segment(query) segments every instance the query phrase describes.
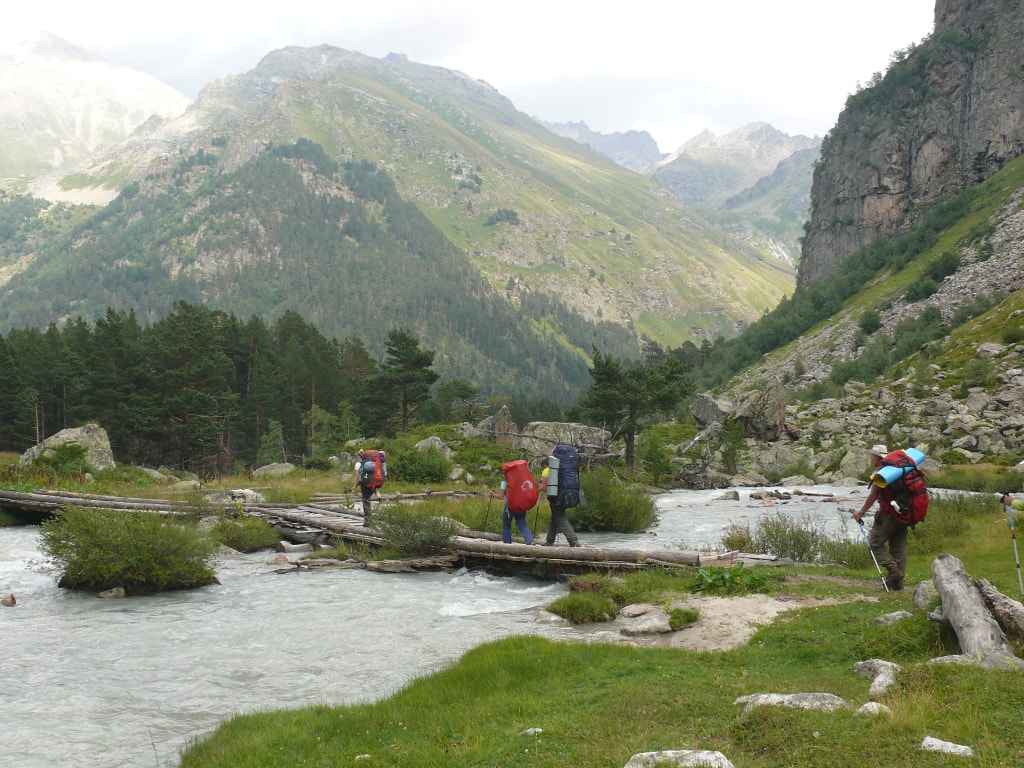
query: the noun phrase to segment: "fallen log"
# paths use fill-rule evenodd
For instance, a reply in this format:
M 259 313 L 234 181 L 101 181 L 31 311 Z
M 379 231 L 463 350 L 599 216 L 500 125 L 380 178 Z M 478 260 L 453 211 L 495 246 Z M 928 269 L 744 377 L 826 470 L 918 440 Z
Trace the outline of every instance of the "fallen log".
M 696 567 L 700 565 L 699 553 L 681 550 L 645 550 L 583 546 L 579 547 L 530 545 L 514 543 L 506 544 L 497 542 L 472 540 L 460 535 L 454 549 L 459 551 L 501 558 L 518 557 L 533 560 L 570 560 L 575 562 L 596 564 L 621 563 L 642 567 L 651 564 Z
M 960 657 L 944 657 L 933 660 L 965 663 L 976 663 L 981 666 L 995 668 L 1015 667 L 1024 669 L 1024 663 L 1016 657 L 1002 630 L 986 608 L 979 592 L 966 572 L 961 561 L 952 555 L 942 554 L 935 558 L 932 565 L 933 581 L 942 601 L 943 614 L 949 622 L 957 636 L 962 653 Z
M 1024 605 L 1017 601 L 1004 595 L 989 582 L 985 579 L 979 578 L 974 582 L 985 604 L 994 616 L 1002 629 L 1006 632 L 1020 638 L 1024 638 Z

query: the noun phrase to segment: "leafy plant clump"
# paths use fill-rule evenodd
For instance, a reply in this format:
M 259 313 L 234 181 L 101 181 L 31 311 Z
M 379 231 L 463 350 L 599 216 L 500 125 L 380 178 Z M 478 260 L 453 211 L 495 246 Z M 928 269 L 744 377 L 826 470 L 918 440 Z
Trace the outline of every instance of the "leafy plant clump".
M 382 533 L 384 547 L 404 553 L 410 556 L 427 556 L 446 550 L 450 539 L 461 529 L 458 520 L 422 513 L 414 507 L 398 504 L 381 508 L 373 517 L 373 526 Z
M 574 624 L 580 624 L 611 621 L 617 613 L 617 607 L 614 601 L 607 597 L 596 592 L 586 592 L 574 591 L 555 600 L 546 609 L 564 618 Z
M 778 575 L 755 569 L 747 569 L 741 563 L 732 568 L 704 567 L 697 569 L 694 579 L 693 590 L 697 592 L 730 595 L 735 595 L 751 593 L 768 593 L 780 579 Z
M 59 511 L 41 525 L 40 547 L 60 573 L 58 585 L 69 589 L 101 590 L 120 587 L 128 594 L 140 594 L 198 587 L 216 583 L 212 562 L 217 544 L 195 525 L 168 519 L 155 514 L 112 514 L 108 511 L 70 507 Z

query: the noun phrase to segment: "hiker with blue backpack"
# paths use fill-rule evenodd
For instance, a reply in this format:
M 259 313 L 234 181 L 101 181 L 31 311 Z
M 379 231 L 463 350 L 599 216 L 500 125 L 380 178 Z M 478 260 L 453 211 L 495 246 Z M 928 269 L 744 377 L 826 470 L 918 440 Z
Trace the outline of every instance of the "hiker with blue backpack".
M 567 516 L 567 509 L 580 505 L 580 471 L 578 454 L 572 446 L 558 445 L 550 457 L 545 457 L 542 461 L 541 488 L 546 489 L 551 515 L 549 527 L 544 546 L 554 546 L 559 530 L 564 534 L 570 547 L 580 547 L 581 543 Z
M 922 473 L 915 468 L 924 455 L 912 450 L 889 452 L 886 446 L 878 444 L 868 451 L 874 469 L 870 491 L 860 509 L 852 513 L 858 525 L 869 508 L 877 502 L 878 508 L 868 541 L 868 545 L 877 565 L 886 569 L 887 573 L 883 580 L 886 590 L 903 590 L 908 558 L 908 530 L 922 520 L 927 512 L 928 498 Z M 908 455 L 910 451 L 919 455 L 919 459 Z

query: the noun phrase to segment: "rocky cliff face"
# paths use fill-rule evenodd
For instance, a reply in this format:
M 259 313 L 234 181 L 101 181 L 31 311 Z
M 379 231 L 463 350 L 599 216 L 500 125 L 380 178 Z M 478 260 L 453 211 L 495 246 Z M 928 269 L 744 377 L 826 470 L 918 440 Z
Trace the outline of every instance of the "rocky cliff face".
M 51 34 L 41 33 L 0 56 L 0 188 L 23 191 L 27 181 L 59 168 L 65 168 L 90 156 L 101 148 L 119 143 L 148 120 L 172 118 L 182 114 L 190 103 L 190 99 L 144 73 L 106 61 Z M 82 202 L 95 202 L 87 196 Z M 51 199 L 65 199 L 58 194 Z
M 951 196 L 986 179 L 1024 151 L 1024 0 L 936 0 L 934 33 L 917 47 L 897 53 L 887 74 L 851 98 L 822 146 L 821 161 L 813 174 L 811 224 L 805 238 L 799 276 L 801 285 L 832 272 L 841 261 L 877 238 L 890 236 L 914 219 L 920 205 Z

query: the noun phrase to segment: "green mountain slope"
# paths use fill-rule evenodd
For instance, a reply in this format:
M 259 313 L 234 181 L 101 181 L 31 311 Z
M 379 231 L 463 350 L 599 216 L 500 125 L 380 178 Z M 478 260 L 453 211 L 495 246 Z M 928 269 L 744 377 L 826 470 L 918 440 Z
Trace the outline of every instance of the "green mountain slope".
M 607 321 L 667 345 L 733 334 L 778 302 L 793 287 L 794 269 L 768 251 L 728 235 L 669 198 L 657 184 L 574 142 L 553 136 L 486 84 L 456 72 L 420 65 L 397 56 L 379 60 L 331 47 L 287 48 L 268 55 L 253 72 L 212 83 L 182 118 L 137 134 L 133 139 L 61 182 L 63 188 L 99 189 L 129 175 L 145 187 L 147 173 L 173 174 L 183 156 L 215 155 L 218 174 L 237 170 L 272 144 L 290 144 L 303 137 L 322 146 L 333 161 L 372 160 L 391 176 L 400 195 L 416 204 L 453 245 L 467 253 L 492 290 L 519 307 L 529 306 L 528 298 L 546 293 L 593 322 Z M 553 318 L 537 318 L 552 340 L 559 340 Z M 580 338 L 558 342 L 586 351 Z M 4 300 L 20 304 L 17 292 Z M 10 318 L 23 310 L 14 306 Z
M 470 260 L 397 191 L 388 176 L 368 162 L 334 163 L 318 146 L 304 140 L 293 145 L 272 147 L 232 171 L 222 171 L 215 156 L 202 153 L 184 159 L 174 171 L 125 189 L 117 200 L 64 236 L 40 250 L 36 258 L 7 284 L 0 312 L 0 327 L 45 326 L 50 320 L 99 317 L 107 307 L 133 309 L 150 321 L 166 315 L 178 299 L 230 311 L 243 318 L 253 315 L 275 318 L 292 309 L 334 338 L 359 337 L 372 349 L 382 350 L 389 329 L 402 326 L 437 351 L 437 369 L 448 377 L 464 377 L 485 393 L 522 391 L 565 401 L 588 381 L 586 350 L 594 345 L 627 356 L 635 351 L 635 337 L 623 326 L 590 322 L 543 293 L 531 294 L 515 304 L 490 289 Z

